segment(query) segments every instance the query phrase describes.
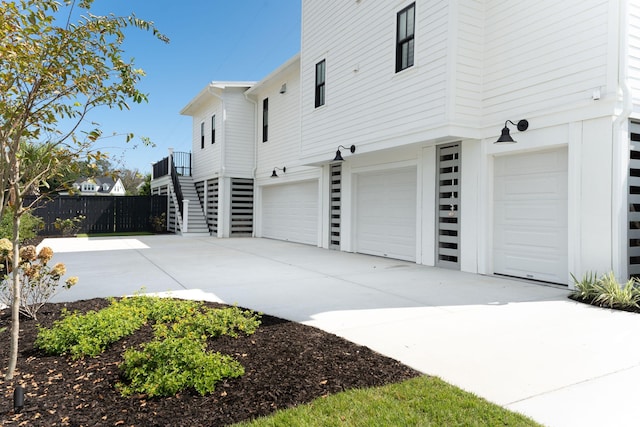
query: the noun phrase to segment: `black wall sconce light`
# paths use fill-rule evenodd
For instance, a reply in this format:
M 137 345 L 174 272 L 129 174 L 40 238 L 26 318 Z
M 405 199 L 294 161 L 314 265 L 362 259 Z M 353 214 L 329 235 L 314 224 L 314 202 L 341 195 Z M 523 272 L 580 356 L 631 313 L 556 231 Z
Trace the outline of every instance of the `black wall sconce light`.
M 276 170 L 279 170 L 283 172 L 284 173 L 286 173 L 286 167 L 278 168 L 280 167 L 275 167 L 272 172 L 271 178 L 276 178 L 278 177 L 278 173 L 277 175 Z
M 509 123 L 516 126 L 518 131 L 526 131 L 529 125 L 528 121 L 522 118 L 517 124 L 510 120 L 507 120 L 504 127 L 501 132 L 501 135 L 495 143 L 496 144 L 504 144 L 513 143 L 517 142 L 510 136 L 510 131 L 507 125 Z
M 338 148 L 338 149 L 334 158 L 333 161 L 344 161 L 343 157 L 342 157 L 340 149 L 346 149 L 348 148 L 341 145 Z M 356 149 L 355 145 L 350 145 L 352 146 L 348 147 L 351 153 L 353 153 L 357 150 Z

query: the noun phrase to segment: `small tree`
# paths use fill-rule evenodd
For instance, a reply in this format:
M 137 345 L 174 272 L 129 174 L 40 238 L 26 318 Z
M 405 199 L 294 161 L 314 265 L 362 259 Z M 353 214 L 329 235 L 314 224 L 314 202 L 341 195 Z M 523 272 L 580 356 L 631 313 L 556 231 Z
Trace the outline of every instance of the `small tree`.
M 94 0 L 17 0 L 0 2 L 0 38 L 2 42 L 0 46 L 0 218 L 8 205 L 13 215 L 13 253 L 20 253 L 20 219 L 32 206 L 23 206 L 24 196 L 35 188 L 47 187 L 75 161 L 86 156 L 95 161 L 104 158 L 103 154 L 91 152 L 92 145 L 101 135 L 100 127 L 81 133 L 79 127 L 89 112 L 98 107 L 129 109 L 128 102 L 142 103 L 148 98 L 136 88 L 144 74 L 142 70 L 134 68 L 133 62 L 123 59 L 124 30 L 129 27 L 150 31 L 160 40 L 167 42 L 167 38 L 158 32 L 153 23 L 142 20 L 133 15 L 125 17 L 93 15 L 90 11 Z M 19 257 L 13 257 L 10 360 L 5 379 L 12 379 L 17 364 L 20 297 Z M 75 6 L 83 9 L 85 14 L 76 24 L 71 23 Z M 64 131 L 59 128 L 63 122 L 70 127 Z M 127 141 L 134 136 L 127 134 Z

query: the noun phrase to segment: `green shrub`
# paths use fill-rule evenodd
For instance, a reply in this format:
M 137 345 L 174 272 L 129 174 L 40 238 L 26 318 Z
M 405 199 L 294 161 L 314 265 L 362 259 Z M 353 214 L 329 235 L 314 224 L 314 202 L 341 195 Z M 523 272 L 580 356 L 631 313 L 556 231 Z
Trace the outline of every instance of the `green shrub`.
M 636 309 L 640 309 L 640 286 L 636 280 L 632 279 L 624 284 L 620 284 L 612 272 L 599 277 L 593 273 L 588 273 L 579 281 L 572 275 L 575 287 L 572 296 L 581 300 L 601 306 L 611 308 Z
M 241 333 L 253 334 L 260 324 L 260 315 L 251 311 L 232 307 L 220 309 L 209 309 L 201 302 L 144 296 L 111 300 L 111 305 L 97 312 L 91 311 L 85 314 L 71 313 L 63 310 L 62 316 L 50 329 L 40 328 L 34 345 L 48 354 L 70 354 L 74 359 L 88 356 L 95 357 L 106 349 L 108 345 L 134 332 L 148 321 L 154 322 L 155 337 L 151 342 L 141 345 L 140 349 L 128 349 L 124 354 L 124 361 L 121 366 L 123 379 L 117 386 L 123 395 L 142 393 L 152 396 L 170 396 L 186 388 L 192 388 L 202 395 L 212 392 L 216 383 L 225 378 L 233 378 L 243 375 L 245 369 L 230 356 L 206 352 L 207 339 L 225 335 L 236 337 Z
M 575 297 L 582 300 L 591 301 L 598 296 L 597 285 L 600 280 L 596 272 L 588 272 L 581 278 L 583 279 L 579 280 L 572 274 L 571 275 L 574 285 L 575 289 L 572 294 Z
M 124 377 L 129 383 L 118 383 L 117 387 L 124 396 L 140 393 L 144 393 L 150 397 L 163 396 L 171 396 L 187 388 L 194 388 L 201 396 L 214 391 L 216 383 L 223 379 L 242 376 L 244 372 L 242 365 L 231 357 L 215 353 L 206 353 L 206 340 L 201 336 L 192 333 L 182 337 L 168 337 L 161 339 L 157 339 L 142 345 L 142 350 L 128 349 L 124 354 L 124 362 L 121 366 Z
M 199 336 L 205 335 L 211 338 L 215 338 L 224 335 L 234 337 L 238 337 L 240 332 L 249 335 L 254 333 L 257 329 L 260 323 L 258 314 L 250 311 L 244 311 L 236 307 L 231 307 L 222 309 L 207 310 L 195 313 L 191 316 L 185 317 L 180 321 L 173 324 L 170 329 L 161 324 L 156 325 L 156 334 L 159 336 L 169 336 L 182 337 L 193 333 Z
M 149 220 L 152 228 L 154 232 L 159 233 L 160 233 L 167 230 L 167 222 L 166 213 L 162 213 L 161 215 L 157 216 L 152 216 Z
M 53 224 L 55 229 L 61 231 L 63 236 L 70 236 L 74 235 L 79 231 L 83 221 L 87 218 L 83 215 L 79 215 L 72 218 L 62 219 L 57 217 Z
M 28 211 L 21 216 L 19 231 L 21 242 L 31 239 L 37 236 L 37 233 L 44 228 L 44 222 L 42 218 L 33 215 Z M 0 238 L 4 238 L 12 240 L 13 236 L 13 215 L 10 209 L 6 209 L 0 220 Z
M 598 294 L 594 300 L 595 303 L 610 308 L 640 308 L 640 289 L 637 285 L 635 279 L 631 279 L 623 285 L 619 284 L 612 271 L 602 277 L 596 286 Z
M 202 307 L 202 310 L 180 318 L 174 324 L 158 323 L 154 326 L 155 338 L 152 342 L 142 345 L 141 350 L 129 349 L 124 353 L 124 363 L 121 365 L 123 376 L 127 383 L 122 382 L 117 385 L 123 395 L 142 393 L 152 396 L 169 396 L 187 388 L 193 388 L 202 395 L 213 392 L 216 383 L 225 378 L 234 378 L 243 375 L 244 369 L 239 363 L 229 356 L 206 352 L 206 340 L 224 335 L 235 337 L 241 332 L 248 335 L 253 334 L 260 324 L 259 315 L 250 311 L 244 311 L 236 307 L 220 309 L 210 309 Z
M 142 304 L 138 304 L 136 297 L 119 301 L 113 300 L 110 306 L 97 312 L 91 311 L 85 314 L 73 313 L 63 310 L 61 319 L 56 321 L 51 328 L 40 328 L 34 345 L 48 354 L 56 355 L 69 354 L 75 359 L 87 356 L 94 357 L 100 354 L 111 344 L 133 333 L 147 322 L 148 312 Z

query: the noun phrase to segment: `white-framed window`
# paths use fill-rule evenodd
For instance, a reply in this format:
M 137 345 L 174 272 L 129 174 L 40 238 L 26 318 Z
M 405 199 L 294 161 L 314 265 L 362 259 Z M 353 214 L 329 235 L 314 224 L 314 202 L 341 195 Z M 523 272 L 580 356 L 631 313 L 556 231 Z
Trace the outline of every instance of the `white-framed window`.
M 317 108 L 325 104 L 325 94 L 326 72 L 326 60 L 324 59 L 316 64 L 315 75 L 315 107 Z
M 415 32 L 415 2 L 398 12 L 397 19 L 396 57 L 396 73 L 413 66 L 414 64 L 414 58 L 415 44 L 414 40 Z

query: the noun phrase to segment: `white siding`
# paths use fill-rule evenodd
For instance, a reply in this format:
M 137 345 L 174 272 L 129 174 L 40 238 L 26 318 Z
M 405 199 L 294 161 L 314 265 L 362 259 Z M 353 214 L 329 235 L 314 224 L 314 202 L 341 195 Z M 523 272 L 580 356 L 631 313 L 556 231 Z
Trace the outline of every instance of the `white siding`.
M 300 170 L 297 166 L 299 162 L 300 126 L 300 85 L 299 60 L 275 76 L 255 90 L 251 95 L 255 100 L 258 106 L 257 135 L 258 164 L 256 174 L 256 178 L 264 177 L 268 178 L 275 167 L 286 167 L 289 174 Z M 269 118 L 268 141 L 262 143 L 262 102 L 264 98 L 269 98 Z M 286 92 L 281 94 L 280 90 L 286 83 Z
M 478 126 L 482 115 L 482 81 L 484 30 L 484 2 L 477 0 L 459 0 L 452 23 L 453 32 L 451 39 L 456 41 L 451 60 L 454 64 L 455 68 L 449 76 L 455 86 L 450 95 L 454 97 L 453 109 L 450 119 L 454 124 Z
M 214 173 L 220 171 L 221 159 L 222 119 L 223 115 L 222 104 L 220 100 L 213 98 L 210 103 L 202 107 L 193 117 L 192 128 L 192 175 L 196 181 L 212 177 Z M 211 117 L 216 114 L 216 143 L 211 145 Z M 204 148 L 201 148 L 200 131 L 200 126 L 203 121 L 205 125 L 205 141 Z
M 628 59 L 628 67 L 630 84 L 633 94 L 633 99 L 637 111 L 640 107 L 640 1 L 634 0 L 629 2 L 628 21 L 628 36 L 629 40 Z
M 223 164 L 225 175 L 238 178 L 253 178 L 254 161 L 255 157 L 254 137 L 255 133 L 254 105 L 244 97 L 245 88 L 226 88 L 224 94 L 225 110 L 224 125 Z
M 576 104 L 590 101 L 593 88 L 600 88 L 604 95 L 617 89 L 607 87 L 607 64 L 609 40 L 608 26 L 609 2 L 605 0 L 546 0 L 531 2 L 524 2 L 520 0 L 487 0 L 485 29 L 486 31 L 484 93 L 484 111 L 489 124 L 519 117 L 526 113 L 559 111 L 575 108 Z
M 449 2 L 444 0 L 416 1 L 416 43 L 415 66 L 395 74 L 396 14 L 411 1 L 378 2 L 366 1 L 361 2 L 336 0 L 303 0 L 301 69 L 302 75 L 302 157 L 331 156 L 339 144 L 363 144 L 379 142 L 443 125 L 446 121 L 447 51 Z M 314 109 L 315 63 L 326 58 L 326 105 Z

